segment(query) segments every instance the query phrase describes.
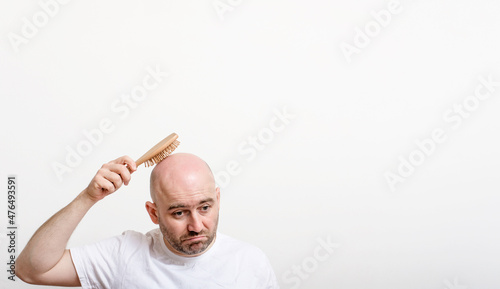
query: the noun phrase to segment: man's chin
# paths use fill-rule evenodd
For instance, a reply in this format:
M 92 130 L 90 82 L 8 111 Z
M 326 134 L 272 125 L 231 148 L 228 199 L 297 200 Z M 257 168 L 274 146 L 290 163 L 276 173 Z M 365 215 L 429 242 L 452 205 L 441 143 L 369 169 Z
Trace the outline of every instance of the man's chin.
M 168 239 L 164 237 L 164 240 L 170 250 L 174 251 L 174 253 L 188 257 L 194 257 L 202 254 L 209 249 L 215 240 L 215 233 L 213 236 L 209 236 L 205 235 L 188 237 L 187 239 L 181 239 L 176 242 L 172 242 Z
M 184 254 L 191 255 L 195 255 L 203 253 L 207 248 L 209 244 L 208 245 L 208 240 L 206 241 L 195 241 L 189 244 L 183 248 Z

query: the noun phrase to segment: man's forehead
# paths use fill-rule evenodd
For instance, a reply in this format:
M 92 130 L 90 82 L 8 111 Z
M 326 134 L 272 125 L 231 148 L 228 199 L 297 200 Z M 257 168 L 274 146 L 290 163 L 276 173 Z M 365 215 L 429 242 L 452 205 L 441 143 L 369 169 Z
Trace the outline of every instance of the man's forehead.
M 196 191 L 173 191 L 162 194 L 162 200 L 163 206 L 168 207 L 176 206 L 177 207 L 183 206 L 184 207 L 193 207 L 205 202 L 214 201 L 216 198 L 216 191 L 213 187 L 212 189 L 207 188 L 207 189 Z

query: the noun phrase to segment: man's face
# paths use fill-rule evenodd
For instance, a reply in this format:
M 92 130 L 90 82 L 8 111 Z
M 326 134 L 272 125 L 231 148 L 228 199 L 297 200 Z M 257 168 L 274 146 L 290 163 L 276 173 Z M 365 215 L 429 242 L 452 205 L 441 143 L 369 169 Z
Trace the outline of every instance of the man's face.
M 204 186 L 197 186 L 196 188 L 187 190 L 171 188 L 158 199 L 156 204 L 158 219 L 158 223 L 166 244 L 169 249 L 182 255 L 194 256 L 203 253 L 212 243 L 215 237 L 217 229 L 219 213 L 220 195 L 219 188 L 214 188 L 213 184 L 209 184 Z

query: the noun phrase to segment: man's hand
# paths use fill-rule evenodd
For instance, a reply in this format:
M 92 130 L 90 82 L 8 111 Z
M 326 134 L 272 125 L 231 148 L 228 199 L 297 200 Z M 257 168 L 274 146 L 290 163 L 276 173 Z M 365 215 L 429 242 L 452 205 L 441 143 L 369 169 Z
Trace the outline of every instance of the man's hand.
M 90 183 L 88 187 L 84 190 L 69 204 L 54 215 L 38 229 L 20 254 L 17 259 L 16 274 L 22 280 L 31 284 L 62 286 L 81 286 L 78 276 L 71 257 L 70 251 L 65 248 L 70 237 L 78 224 L 91 207 L 98 201 L 120 188 L 123 184 L 127 185 L 131 179 L 131 175 L 137 167 L 134 161 L 129 156 L 123 156 L 102 166 Z
M 91 181 L 89 185 L 85 190 L 85 192 L 90 199 L 96 202 L 111 194 L 120 188 L 123 184 L 127 186 L 131 179 L 131 174 L 137 170 L 136 163 L 129 156 L 122 156 L 122 157 L 107 163 L 102 166 Z

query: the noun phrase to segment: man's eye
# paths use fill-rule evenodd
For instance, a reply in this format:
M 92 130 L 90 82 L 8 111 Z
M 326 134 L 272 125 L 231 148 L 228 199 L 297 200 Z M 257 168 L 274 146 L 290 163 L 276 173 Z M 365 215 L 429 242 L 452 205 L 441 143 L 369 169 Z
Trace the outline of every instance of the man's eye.
M 173 216 L 179 217 L 183 215 L 183 212 L 182 211 L 178 211 L 173 213 L 175 215 Z
M 203 211 L 207 211 L 209 208 L 209 206 L 207 205 L 205 206 L 203 206 L 202 209 Z

